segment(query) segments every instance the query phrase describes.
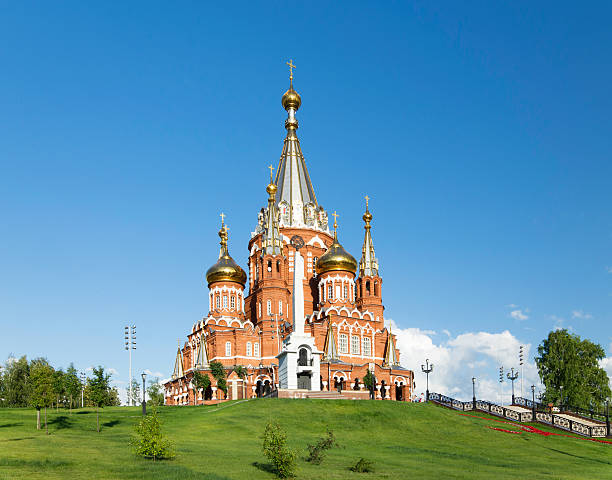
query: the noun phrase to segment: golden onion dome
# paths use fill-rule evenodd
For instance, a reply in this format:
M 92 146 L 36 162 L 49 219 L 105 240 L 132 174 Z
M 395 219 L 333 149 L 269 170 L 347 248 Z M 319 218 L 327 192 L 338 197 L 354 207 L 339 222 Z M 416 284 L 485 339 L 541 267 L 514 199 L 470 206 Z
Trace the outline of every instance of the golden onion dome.
M 332 271 L 347 271 L 355 274 L 358 266 L 356 259 L 343 248 L 338 241 L 336 233 L 335 233 L 333 242 L 325 254 L 322 255 L 318 260 L 316 264 L 316 270 L 318 274 L 321 274 Z
M 227 241 L 228 235 L 226 226 L 222 225 L 219 235 L 221 238 L 221 248 L 219 258 L 217 262 L 206 271 L 206 279 L 209 286 L 213 283 L 224 281 L 235 282 L 245 286 L 247 277 L 245 272 L 233 259 L 229 254 L 227 246 Z
M 291 85 L 289 89 L 285 92 L 282 98 L 282 105 L 285 110 L 292 108 L 297 111 L 301 104 L 301 98 L 299 94 L 294 90 Z
M 276 194 L 278 188 L 272 181 L 271 182 L 266 188 L 267 193 L 272 196 Z

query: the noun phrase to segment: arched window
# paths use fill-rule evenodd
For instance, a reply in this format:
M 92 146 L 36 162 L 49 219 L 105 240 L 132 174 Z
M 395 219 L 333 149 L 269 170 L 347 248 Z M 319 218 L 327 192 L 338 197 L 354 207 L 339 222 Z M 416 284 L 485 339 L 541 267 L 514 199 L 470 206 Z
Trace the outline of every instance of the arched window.
M 267 315 L 271 315 L 272 313 L 272 307 L 271 300 L 267 300 Z
M 252 355 L 252 344 L 251 342 L 247 342 L 246 345 L 246 355 L 247 357 L 251 357 Z
M 371 348 L 371 341 L 370 337 L 363 337 L 362 344 L 362 355 L 364 356 L 368 356 L 368 357 L 372 355 Z
M 259 357 L 260 355 L 260 346 L 258 342 L 257 342 L 253 344 L 254 350 L 254 357 Z
M 329 284 L 331 285 L 328 285 L 327 298 L 327 300 L 332 300 L 333 298 L 333 285 Z
M 346 334 L 340 334 L 339 337 L 339 353 L 342 353 L 347 354 L 348 352 L 348 335 Z
M 343 287 L 343 299 L 346 300 L 348 299 L 348 285 L 345 284 Z
M 234 295 L 233 294 L 230 298 L 230 308 L 233 310 L 235 310 L 236 306 L 236 299 Z
M 259 302 L 258 305 L 258 317 L 261 318 L 262 314 L 261 306 L 261 302 Z
M 219 309 L 220 307 L 220 296 L 218 295 L 216 295 L 216 308 Z
M 355 355 L 359 355 L 360 347 L 360 340 L 359 336 L 355 335 L 351 335 L 351 354 Z
M 230 343 L 229 341 L 225 343 L 225 355 L 226 357 L 230 357 L 231 355 L 231 341 Z
M 370 288 L 370 282 L 368 279 L 366 282 L 366 291 L 368 295 L 369 295 L 371 291 Z
M 271 272 L 272 270 L 272 261 L 270 260 L 268 260 L 267 264 L 267 268 L 268 272 Z
M 378 282 L 374 282 L 374 295 L 377 296 L 378 296 Z
M 223 308 L 226 309 L 228 308 L 228 299 L 227 295 L 223 295 Z
M 279 273 L 280 273 L 280 260 L 277 260 L 276 265 L 276 272 Z
M 242 298 L 241 294 L 238 294 L 237 303 L 238 301 L 238 310 L 239 312 L 242 308 Z
M 308 352 L 306 348 L 302 348 L 299 350 L 298 365 L 299 366 L 307 366 L 308 364 Z
M 279 315 L 282 315 L 283 314 L 283 310 L 282 307 L 283 303 L 281 299 L 280 301 L 279 299 L 278 308 Z
M 258 282 L 259 278 L 259 266 L 260 265 L 256 264 L 255 271 L 255 281 Z

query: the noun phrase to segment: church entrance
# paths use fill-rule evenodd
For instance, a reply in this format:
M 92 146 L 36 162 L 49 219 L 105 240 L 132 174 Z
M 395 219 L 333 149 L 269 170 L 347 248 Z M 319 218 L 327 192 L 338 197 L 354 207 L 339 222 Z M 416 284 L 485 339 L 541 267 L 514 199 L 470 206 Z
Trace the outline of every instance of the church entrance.
M 212 400 L 213 392 L 212 387 L 209 385 L 204 392 L 204 400 Z
M 310 373 L 302 372 L 297 374 L 297 388 L 299 389 L 303 389 L 310 390 L 311 388 L 311 377 Z
M 261 398 L 263 395 L 263 385 L 261 381 L 262 380 L 258 380 L 256 384 L 256 394 L 257 398 Z
M 403 386 L 399 385 L 396 385 L 395 388 L 395 399 L 398 401 L 402 401 L 403 399 Z

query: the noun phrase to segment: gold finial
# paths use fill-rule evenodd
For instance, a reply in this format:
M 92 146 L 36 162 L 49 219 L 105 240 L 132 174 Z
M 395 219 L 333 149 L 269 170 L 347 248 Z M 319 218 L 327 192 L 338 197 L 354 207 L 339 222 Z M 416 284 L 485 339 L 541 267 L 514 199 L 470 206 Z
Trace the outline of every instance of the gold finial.
M 295 68 L 297 67 L 293 64 L 291 58 L 288 63 L 287 61 L 286 63 L 290 69 L 290 85 L 292 88 L 293 72 L 293 68 Z
M 222 227 L 224 227 L 224 218 L 227 216 L 223 213 L 220 214 L 220 215 L 222 222 Z
M 271 164 L 268 168 L 270 169 L 270 182 L 266 188 L 266 190 L 270 196 L 270 200 L 273 199 L 273 198 L 277 191 L 277 187 L 274 183 L 273 176 L 273 172 L 274 168 Z
M 339 217 L 335 210 L 334 213 L 332 215 L 334 218 L 334 226 L 333 224 L 334 229 L 334 233 L 336 236 L 337 226 L 337 217 Z
M 366 224 L 365 228 L 367 229 L 370 228 L 370 223 L 372 219 L 372 215 L 369 211 L 369 201 L 370 197 L 367 195 L 364 197 L 366 201 L 366 211 L 362 217 Z

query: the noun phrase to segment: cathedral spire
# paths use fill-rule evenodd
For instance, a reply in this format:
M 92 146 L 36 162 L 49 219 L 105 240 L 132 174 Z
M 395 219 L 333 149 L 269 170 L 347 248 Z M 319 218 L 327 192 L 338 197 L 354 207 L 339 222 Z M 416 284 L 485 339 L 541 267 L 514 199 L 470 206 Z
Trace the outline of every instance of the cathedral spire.
M 324 354 L 323 360 L 337 360 L 339 357 L 335 339 L 331 322 L 331 320 L 328 320 L 328 330 L 326 339 L 325 343 Z
M 275 203 L 275 195 L 277 191 L 277 188 L 273 181 L 273 167 L 269 165 L 270 173 L 270 182 L 267 187 L 266 190 L 269 195 L 264 234 L 263 233 L 262 247 L 265 254 L 276 255 L 282 254 L 282 240 L 279 233 L 278 216 L 277 209 Z
M 287 131 L 274 183 L 277 187 L 276 196 L 276 201 L 281 213 L 280 220 L 281 226 L 302 227 L 312 227 L 328 232 L 327 216 L 321 207 L 319 207 L 297 136 L 298 122 L 295 115 L 301 104 L 301 97 L 294 89 L 292 84 L 294 63 L 291 61 L 287 63 L 290 68 L 290 86 L 282 98 L 282 105 L 289 115 L 285 121 L 285 127 Z
M 384 362 L 384 366 L 391 367 L 399 365 L 399 363 L 396 352 L 395 344 L 392 333 L 389 330 L 388 336 L 385 357 Z
M 208 365 L 208 358 L 206 344 L 206 339 L 201 333 L 199 337 L 199 343 L 195 363 L 196 368 L 200 367 L 204 367 Z
M 378 262 L 376 258 L 371 233 L 371 227 L 370 223 L 373 217 L 369 210 L 369 198 L 366 194 L 365 198 L 366 202 L 366 210 L 363 216 L 365 233 L 364 241 L 362 249 L 362 256 L 360 262 L 360 276 L 378 276 Z
M 183 359 L 181 350 L 180 345 L 180 339 L 178 342 L 178 347 L 177 354 L 175 362 L 174 370 L 172 376 L 173 379 L 178 378 L 184 376 L 183 363 Z

